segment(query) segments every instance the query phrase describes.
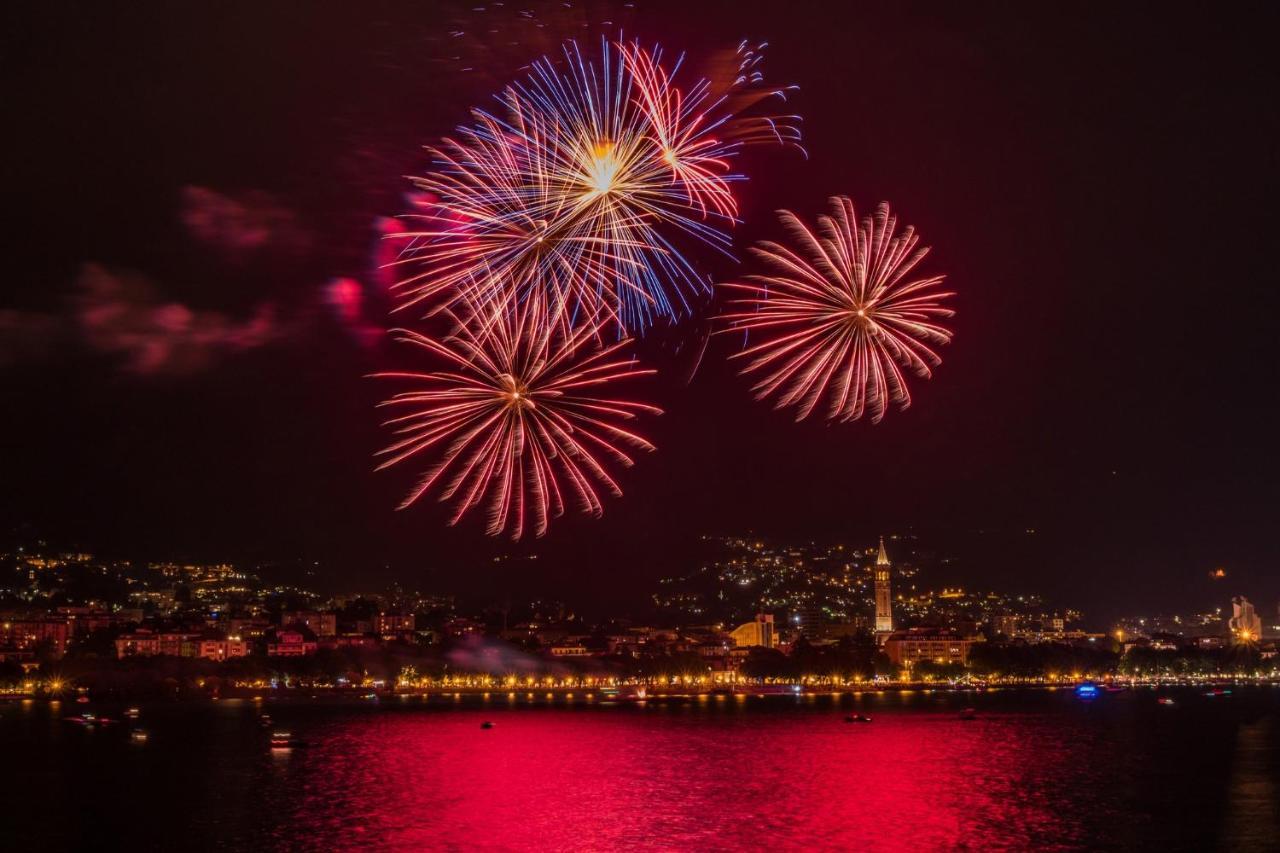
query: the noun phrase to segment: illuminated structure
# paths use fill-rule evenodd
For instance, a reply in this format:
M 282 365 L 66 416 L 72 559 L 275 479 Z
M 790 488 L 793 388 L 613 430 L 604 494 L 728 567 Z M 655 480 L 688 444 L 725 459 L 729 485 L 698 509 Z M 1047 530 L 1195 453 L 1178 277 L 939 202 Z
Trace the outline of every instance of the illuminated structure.
M 776 644 L 773 614 L 757 614 L 754 621 L 743 624 L 732 631 L 730 635 L 735 647 L 744 647 L 759 646 L 772 649 Z
M 336 614 L 331 612 L 305 611 L 290 611 L 281 613 L 280 625 L 283 629 L 293 625 L 303 625 L 319 638 L 332 637 L 337 635 Z
M 411 633 L 415 631 L 416 625 L 416 619 L 414 614 L 388 613 L 379 613 L 373 617 L 374 633 L 385 636 L 389 635 Z
M 906 631 L 892 633 L 884 643 L 885 652 L 893 664 L 910 668 L 921 661 L 942 664 L 967 665 L 969 654 L 973 644 L 982 639 L 963 635 L 947 629 L 933 628 L 914 628 Z
M 267 645 L 267 655 L 287 657 L 312 655 L 316 653 L 318 646 L 316 641 L 300 630 L 282 630 L 277 632 Z
M 238 637 L 230 637 L 223 639 L 216 638 L 210 639 L 204 639 L 199 642 L 198 652 L 196 656 L 205 659 L 217 661 L 222 661 L 235 657 L 246 657 L 250 652 L 249 643 Z
M 886 635 L 893 631 L 890 580 L 891 564 L 884 544 L 883 537 L 880 537 L 879 550 L 874 569 L 875 600 L 876 604 L 875 629 L 877 634 Z
M 1228 620 L 1228 627 L 1235 638 L 1241 642 L 1248 642 L 1260 639 L 1262 632 L 1261 618 L 1257 615 L 1253 606 L 1244 596 L 1237 596 L 1232 599 L 1233 616 Z

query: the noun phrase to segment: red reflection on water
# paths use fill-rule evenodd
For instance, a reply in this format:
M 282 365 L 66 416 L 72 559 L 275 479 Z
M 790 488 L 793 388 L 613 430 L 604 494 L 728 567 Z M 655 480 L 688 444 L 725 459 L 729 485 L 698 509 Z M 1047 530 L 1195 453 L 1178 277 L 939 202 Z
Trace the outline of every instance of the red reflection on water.
M 743 848 L 763 844 L 781 848 L 932 849 L 966 847 L 989 849 L 1079 845 L 1078 826 L 1056 804 L 1079 795 L 1080 773 L 1063 771 L 1062 762 L 1084 758 L 1057 720 L 1054 729 L 1027 716 L 992 716 L 961 723 L 953 713 L 876 714 L 874 725 L 845 725 L 841 713 L 750 713 L 653 705 L 645 709 L 481 711 L 398 713 L 333 723 L 322 730 L 314 748 L 295 754 L 293 770 L 306 782 L 288 823 L 315 831 L 322 847 L 343 836 L 355 843 L 394 847 L 492 849 Z M 497 724 L 488 731 L 479 726 L 486 718 Z

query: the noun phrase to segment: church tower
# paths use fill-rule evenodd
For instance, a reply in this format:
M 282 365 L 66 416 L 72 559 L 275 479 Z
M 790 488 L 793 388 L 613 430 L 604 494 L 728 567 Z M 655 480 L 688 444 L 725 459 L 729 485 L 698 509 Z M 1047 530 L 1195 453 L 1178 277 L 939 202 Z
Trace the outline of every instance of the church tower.
M 876 605 L 875 616 L 875 629 L 877 634 L 886 634 L 893 631 L 893 624 L 891 606 L 890 574 L 891 566 L 884 543 L 883 536 L 880 536 L 879 551 L 875 564 L 874 573 L 875 601 Z

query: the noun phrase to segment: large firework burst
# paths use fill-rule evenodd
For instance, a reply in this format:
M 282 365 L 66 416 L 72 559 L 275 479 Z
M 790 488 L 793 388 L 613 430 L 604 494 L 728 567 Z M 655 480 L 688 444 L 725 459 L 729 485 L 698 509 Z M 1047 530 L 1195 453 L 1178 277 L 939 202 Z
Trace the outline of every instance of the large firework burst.
M 911 226 L 895 237 L 896 221 L 885 202 L 859 223 L 850 198 L 832 197 L 832 215 L 818 217 L 816 232 L 789 211 L 779 214 L 795 243 L 795 249 L 772 242 L 762 242 L 752 250 L 775 274 L 751 276 L 746 283 L 720 285 L 742 294 L 730 302 L 740 308 L 724 316 L 730 328 L 758 332 L 764 337 L 734 356 L 749 359 L 743 373 L 763 374 L 753 389 L 759 399 L 777 394 L 776 407 L 797 405 L 797 421 L 808 416 L 825 395 L 828 399 L 828 419 L 849 421 L 869 413 L 873 423 L 882 419 L 891 401 L 906 409 L 911 400 L 904 371 L 927 378 L 940 359 L 933 347 L 948 343 L 953 334 L 937 322 L 955 314 L 940 303 L 954 294 L 936 291 L 944 276 L 913 277 L 913 271 L 927 253 Z
M 435 170 L 414 182 L 436 202 L 402 237 L 409 240 L 399 262 L 413 270 L 397 287 L 405 306 L 425 302 L 446 307 L 475 287 L 487 294 L 501 293 L 514 305 L 536 292 L 568 322 L 582 312 L 605 315 L 624 332 L 641 332 L 659 317 L 679 318 L 707 288 L 705 281 L 678 249 L 688 239 L 727 252 L 731 243 L 724 230 L 737 216 L 729 159 L 744 145 L 765 140 L 798 145 L 799 134 L 793 119 L 743 115 L 766 95 L 785 95 L 782 89 L 762 90 L 757 49 L 740 45 L 738 73 L 726 92 L 715 94 L 705 80 L 684 91 L 673 82 L 681 62 L 666 70 L 661 49 L 605 40 L 599 60 L 587 59 L 575 42 L 567 43 L 559 65 L 547 57 L 534 63 L 529 77 L 501 93 L 502 115 L 473 110 L 473 124 L 431 150 Z
M 600 318 L 588 316 L 568 330 L 544 306 L 528 302 L 512 309 L 468 300 L 448 312 L 456 327 L 451 335 L 440 340 L 410 331 L 399 331 L 399 340 L 428 351 L 446 366 L 436 372 L 379 374 L 416 383 L 418 387 L 395 395 L 382 405 L 409 411 L 386 422 L 399 437 L 379 454 L 387 457 L 380 469 L 416 456 L 436 459 L 401 505 L 403 509 L 437 486 L 440 500 L 457 502 L 450 523 L 455 525 L 469 509 L 488 501 L 488 534 L 497 535 L 507 528 L 515 540 L 524 534 L 528 516 L 537 536 L 545 533 L 550 518 L 564 513 L 567 493 L 586 511 L 599 516 L 603 509 L 598 488 L 620 496 L 621 489 L 605 467 L 608 460 L 630 467 L 629 449 L 653 450 L 649 441 L 619 425 L 643 413 L 661 414 L 660 409 L 641 403 L 595 396 L 598 389 L 628 378 L 653 374 L 620 353 L 630 340 L 600 345 Z

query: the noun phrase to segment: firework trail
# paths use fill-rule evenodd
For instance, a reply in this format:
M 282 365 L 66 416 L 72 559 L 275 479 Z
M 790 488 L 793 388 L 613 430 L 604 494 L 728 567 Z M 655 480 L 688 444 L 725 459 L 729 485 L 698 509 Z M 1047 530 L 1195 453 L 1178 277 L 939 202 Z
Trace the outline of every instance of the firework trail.
M 447 308 L 458 299 L 501 298 L 510 308 L 536 296 L 569 326 L 581 316 L 601 317 L 621 334 L 639 333 L 661 318 L 678 319 L 708 294 L 707 282 L 680 251 L 682 243 L 704 244 L 727 254 L 732 243 L 726 231 L 739 212 L 729 185 L 743 177 L 731 171 L 730 160 L 743 146 L 769 141 L 798 147 L 797 118 L 744 115 L 769 96 L 785 98 L 786 89 L 762 89 L 759 48 L 740 46 L 738 74 L 728 92 L 716 96 L 705 80 L 684 91 L 674 83 L 683 58 L 666 70 L 661 49 L 604 40 L 598 60 L 586 57 L 575 41 L 565 45 L 561 64 L 546 57 L 534 63 L 529 78 L 508 87 L 499 97 L 502 115 L 473 110 L 473 123 L 431 150 L 435 170 L 414 182 L 438 201 L 401 236 L 408 241 L 397 263 L 409 272 L 396 286 L 402 308 L 422 304 Z
M 828 398 L 827 419 L 849 421 L 869 413 L 872 422 L 881 421 L 891 401 L 905 408 L 911 404 L 905 370 L 926 379 L 941 360 L 932 347 L 948 343 L 953 334 L 937 322 L 955 314 L 940 303 L 955 294 L 936 291 L 944 276 L 913 277 L 913 271 L 927 254 L 911 226 L 895 237 L 896 220 L 885 203 L 859 223 L 850 198 L 834 197 L 831 216 L 820 216 L 814 231 L 789 211 L 780 214 L 796 248 L 765 241 L 752 250 L 775 274 L 748 277 L 748 283 L 720 284 L 740 296 L 729 301 L 740 309 L 724 315 L 729 329 L 759 332 L 764 338 L 733 357 L 749 359 L 743 372 L 763 375 L 753 388 L 759 400 L 777 394 L 776 407 L 798 406 L 797 421 L 808 416 L 824 396 Z
M 566 332 L 555 311 L 533 299 L 512 309 L 493 300 L 482 302 L 465 299 L 447 312 L 455 331 L 443 340 L 401 329 L 397 340 L 424 349 L 444 365 L 431 373 L 391 373 L 379 375 L 411 382 L 417 387 L 394 396 L 381 405 L 408 411 L 387 421 L 398 438 L 381 452 L 383 469 L 413 457 L 431 457 L 436 460 L 401 504 L 405 508 L 433 489 L 439 491 L 439 499 L 456 503 L 450 523 L 455 524 L 472 508 L 487 502 L 489 535 L 509 530 L 512 539 L 520 539 L 530 524 L 538 537 L 546 533 L 550 518 L 563 514 L 567 502 L 574 499 L 583 511 L 599 516 L 604 509 L 598 489 L 621 496 L 621 489 L 605 467 L 610 461 L 627 467 L 634 463 L 628 451 L 655 449 L 646 439 L 620 426 L 640 414 L 661 414 L 661 410 L 643 403 L 594 396 L 619 381 L 654 373 L 621 354 L 629 338 L 606 346 L 600 343 L 601 316 L 587 316 Z

